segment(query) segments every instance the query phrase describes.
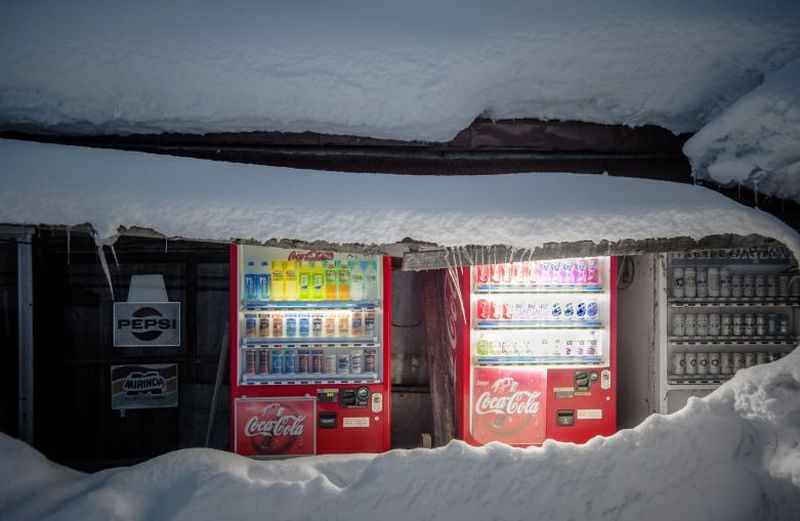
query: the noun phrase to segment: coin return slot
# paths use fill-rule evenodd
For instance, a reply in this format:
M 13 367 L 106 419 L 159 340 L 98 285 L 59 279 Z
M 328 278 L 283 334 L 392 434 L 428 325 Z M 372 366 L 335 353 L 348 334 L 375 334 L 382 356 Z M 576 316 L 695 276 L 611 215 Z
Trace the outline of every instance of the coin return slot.
M 557 424 L 560 426 L 573 426 L 575 417 L 574 410 L 558 410 L 557 413 Z

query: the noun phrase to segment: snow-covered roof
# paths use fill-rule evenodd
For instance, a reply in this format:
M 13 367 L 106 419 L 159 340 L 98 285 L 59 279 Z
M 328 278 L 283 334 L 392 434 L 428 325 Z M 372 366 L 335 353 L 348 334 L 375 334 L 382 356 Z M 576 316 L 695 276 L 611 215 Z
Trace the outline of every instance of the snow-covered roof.
M 477 117 L 561 119 L 632 125 L 657 124 L 676 132 L 694 132 L 708 127 L 687 150 L 699 175 L 724 181 L 759 181 L 759 190 L 797 197 L 799 147 L 786 147 L 800 135 L 797 67 L 785 67 L 800 56 L 800 3 L 788 1 L 764 2 L 699 0 L 670 2 L 509 0 L 498 2 L 459 0 L 385 2 L 267 2 L 240 0 L 232 4 L 196 0 L 113 3 L 89 0 L 73 4 L 49 0 L 6 4 L 0 26 L 0 128 L 89 132 L 193 132 L 262 130 L 318 132 L 420 140 L 448 140 Z M 786 85 L 778 101 L 772 81 Z

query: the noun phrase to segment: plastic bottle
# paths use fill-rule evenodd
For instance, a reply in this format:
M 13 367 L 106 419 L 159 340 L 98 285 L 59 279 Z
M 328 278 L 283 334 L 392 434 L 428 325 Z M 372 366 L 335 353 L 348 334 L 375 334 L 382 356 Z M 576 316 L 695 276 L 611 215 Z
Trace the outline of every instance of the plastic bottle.
M 285 271 L 285 300 L 299 300 L 298 275 L 298 261 L 287 261 Z
M 325 300 L 333 301 L 337 299 L 337 269 L 336 262 L 332 260 L 325 262 Z
M 353 300 L 364 300 L 364 272 L 362 266 L 362 261 L 350 261 L 350 298 Z
M 254 261 L 248 261 L 245 270 L 245 279 L 244 298 L 247 300 L 257 300 L 258 296 L 258 274 Z
M 323 262 L 319 261 L 320 262 L 311 262 L 311 269 L 312 281 L 311 296 L 313 300 L 324 300 L 325 296 L 325 274 L 323 266 Z
M 271 286 L 271 296 L 272 300 L 279 301 L 285 300 L 285 261 L 272 261 Z
M 269 268 L 269 263 L 266 261 L 261 261 L 261 268 L 258 274 L 258 299 L 264 301 L 270 300 L 271 292 L 270 294 L 271 278 L 271 274 Z
M 374 300 L 379 298 L 378 283 L 377 276 L 376 261 L 372 260 L 367 260 L 367 268 L 364 275 L 365 283 L 365 298 L 369 300 Z
M 350 300 L 350 269 L 347 261 L 337 261 L 338 270 L 337 271 L 337 291 L 339 300 Z
M 301 261 L 299 269 L 299 300 L 310 300 L 312 295 L 312 276 L 310 262 Z

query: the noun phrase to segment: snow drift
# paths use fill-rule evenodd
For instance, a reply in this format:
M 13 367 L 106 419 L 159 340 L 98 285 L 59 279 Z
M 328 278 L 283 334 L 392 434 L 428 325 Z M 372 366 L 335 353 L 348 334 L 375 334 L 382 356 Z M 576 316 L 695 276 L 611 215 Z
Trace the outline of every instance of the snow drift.
M 466 519 L 631 520 L 738 521 L 795 519 L 800 509 L 800 385 L 800 350 L 776 362 L 745 369 L 707 398 L 692 398 L 684 409 L 670 416 L 653 415 L 635 429 L 622 431 L 609 438 L 595 438 L 585 445 L 548 442 L 541 448 L 518 449 L 495 443 L 477 449 L 457 440 L 440 449 L 395 450 L 381 455 L 323 456 L 272 462 L 256 461 L 209 449 L 180 450 L 129 468 L 117 468 L 86 476 L 54 464 L 23 443 L 0 434 L 0 471 L 16 478 L 0 486 L 0 511 L 6 521 L 33 519 L 45 520 L 98 519 L 250 520 L 261 515 L 271 519 L 386 520 L 425 519 L 462 521 Z

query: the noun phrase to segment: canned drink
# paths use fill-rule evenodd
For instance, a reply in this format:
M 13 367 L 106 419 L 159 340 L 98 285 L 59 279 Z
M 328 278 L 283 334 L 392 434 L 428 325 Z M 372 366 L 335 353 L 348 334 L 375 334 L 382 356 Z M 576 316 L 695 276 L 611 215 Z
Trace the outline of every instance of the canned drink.
M 364 354 L 363 350 L 351 350 L 350 353 L 350 372 L 354 374 L 358 374 L 362 373 L 363 367 L 363 358 Z
M 373 311 L 364 311 L 364 330 L 365 336 L 370 337 L 374 337 L 376 334 L 376 313 Z
M 356 337 L 363 337 L 363 312 L 359 311 L 353 311 L 351 317 L 351 336 Z
M 672 291 L 673 297 L 678 298 L 684 298 L 684 272 L 683 268 L 673 268 L 673 280 Z
M 505 302 L 502 305 L 502 318 L 506 320 L 511 320 L 513 317 L 513 305 Z
M 732 361 L 733 373 L 735 374 L 736 372 L 744 367 L 744 358 L 743 353 L 739 352 L 733 352 L 732 355 Z
M 488 319 L 490 315 L 490 302 L 486 299 L 478 299 L 477 304 L 477 318 L 481 320 Z
M 719 275 L 719 293 L 721 297 L 731 297 L 731 274 L 729 268 L 720 268 Z
M 554 284 L 561 284 L 561 261 L 557 260 L 553 260 L 550 264 L 550 282 Z
M 337 363 L 337 359 L 336 355 L 332 354 L 324 354 L 324 374 L 332 374 L 336 373 Z
M 520 262 L 511 264 L 511 276 L 512 282 L 516 285 L 524 285 L 526 281 L 526 263 Z
M 729 375 L 733 373 L 733 369 L 732 354 L 729 352 L 720 353 L 720 373 L 723 375 Z
M 336 333 L 338 337 L 346 337 L 351 336 L 350 327 L 351 317 L 349 313 L 341 313 L 337 315 L 337 331 Z
M 689 313 L 685 315 L 685 332 L 686 336 L 697 336 L 697 315 Z
M 677 313 L 673 315 L 673 335 L 678 337 L 682 337 L 686 334 L 685 327 L 685 317 L 682 313 Z
M 721 329 L 721 319 L 720 314 L 716 313 L 711 313 L 708 315 L 709 323 L 709 335 L 715 337 L 720 335 Z
M 560 273 L 560 278 L 562 283 L 569 284 L 574 283 L 574 277 L 573 273 L 574 265 L 574 261 L 570 259 L 566 259 L 561 262 Z
M 335 315 L 331 314 L 326 314 L 324 318 L 324 337 L 336 337 L 337 327 L 337 319 Z
M 537 272 L 538 273 L 537 265 L 536 261 L 530 261 L 526 263 L 525 272 L 525 283 L 529 285 L 536 285 L 538 282 Z
M 258 334 L 258 318 L 256 314 L 245 314 L 245 337 L 256 337 Z
M 259 323 L 259 337 L 270 337 L 271 333 L 270 314 L 266 313 L 262 313 L 258 315 Z
M 304 374 L 309 373 L 309 365 L 310 351 L 307 349 L 299 349 L 297 352 L 297 373 Z
M 285 318 L 283 314 L 273 313 L 272 316 L 272 337 L 277 338 L 284 336 L 284 320 Z
M 258 351 L 257 362 L 258 360 L 258 374 L 265 375 L 269 373 L 269 365 L 268 354 L 266 350 L 263 349 Z
M 550 320 L 557 320 L 562 318 L 562 311 L 560 303 L 556 302 L 551 304 L 550 309 Z
M 708 371 L 709 375 L 720 375 L 720 353 L 716 352 L 708 353 Z
M 767 296 L 767 290 L 766 279 L 763 275 L 759 275 L 754 277 L 754 293 L 756 297 L 763 297 Z
M 778 293 L 780 297 L 790 297 L 790 290 L 789 286 L 790 282 L 790 277 L 786 275 L 780 275 L 778 278 Z
M 271 374 L 281 374 L 283 371 L 283 354 L 282 350 L 278 349 L 269 350 L 270 370 Z
M 322 337 L 324 333 L 324 318 L 322 314 L 313 314 L 311 320 L 311 335 L 317 338 Z
M 754 352 L 747 352 L 745 353 L 744 354 L 744 367 L 747 368 L 751 367 L 755 365 L 756 365 L 756 356 Z
M 505 263 L 500 265 L 501 269 L 501 283 L 507 285 L 511 283 L 512 279 L 512 265 L 509 263 Z
M 697 296 L 697 290 L 696 286 L 697 282 L 697 273 L 695 269 L 688 267 L 684 269 L 684 293 L 687 298 L 693 298 Z
M 376 372 L 376 349 L 364 349 L 364 372 L 371 373 Z
M 591 258 L 587 260 L 588 265 L 587 268 L 587 283 L 592 284 L 596 284 L 600 282 L 599 271 L 599 260 L 596 258 Z
M 502 269 L 501 265 L 495 264 L 490 265 L 490 282 L 493 284 L 500 284 L 502 279 L 502 275 L 501 271 Z
M 323 373 L 324 357 L 324 351 L 321 349 L 313 349 L 311 352 L 311 369 L 313 373 Z
M 254 350 L 245 350 L 245 374 L 252 375 L 256 374 L 256 354 Z
M 744 336 L 754 336 L 755 332 L 755 321 L 754 314 L 744 314 L 743 332 Z
M 598 355 L 600 354 L 600 350 L 598 346 L 598 341 L 595 339 L 591 339 L 586 349 L 587 356 L 588 355 Z
M 586 303 L 584 302 L 579 302 L 576 304 L 575 313 L 575 318 L 578 320 L 585 320 L 586 316 Z
M 488 284 L 489 280 L 490 280 L 490 276 L 489 272 L 490 270 L 488 265 L 479 265 L 476 269 L 476 277 L 479 284 Z
M 755 297 L 755 277 L 752 275 L 746 275 L 743 277 L 742 294 L 745 297 Z
M 286 314 L 285 335 L 288 337 L 297 337 L 297 314 Z
M 756 335 L 760 337 L 766 336 L 767 330 L 767 320 L 765 314 L 757 314 L 755 320 Z
M 696 353 L 685 353 L 685 375 L 697 375 L 697 357 Z
M 742 314 L 733 314 L 732 323 L 732 335 L 737 337 L 743 335 L 743 318 Z
M 789 285 L 790 295 L 793 297 L 800 297 L 800 277 L 794 276 L 789 278 Z
M 590 320 L 597 320 L 599 315 L 599 310 L 597 302 L 594 300 L 589 300 L 586 305 L 586 318 Z
M 349 354 L 337 354 L 336 357 L 336 374 L 350 374 L 350 358 Z
M 731 331 L 732 321 L 732 314 L 722 314 L 720 320 L 720 336 L 729 336 L 733 333 Z
M 720 279 L 719 268 L 708 268 L 708 297 L 720 297 Z
M 494 320 L 498 320 L 502 318 L 502 303 L 492 300 L 489 303 L 489 318 Z
M 787 315 L 781 315 L 779 320 L 778 331 L 779 335 L 784 336 L 789 334 L 789 323 Z
M 778 286 L 778 277 L 772 275 L 767 277 L 766 284 L 766 293 L 768 297 L 774 298 L 778 296 L 779 289 Z
M 310 317 L 306 314 L 300 314 L 298 320 L 298 332 L 300 337 L 308 337 L 310 333 Z
M 678 352 L 672 354 L 672 374 L 677 376 L 681 376 L 685 374 L 685 366 L 686 362 L 684 353 L 676 353 Z
M 284 350 L 283 371 L 284 374 L 295 374 L 296 370 L 297 355 L 295 351 L 291 349 Z
M 574 304 L 571 302 L 567 302 L 564 306 L 563 311 L 563 315 L 565 319 L 569 320 L 573 319 L 575 315 Z
M 696 314 L 697 327 L 697 336 L 708 336 L 709 332 L 709 315 L 704 313 Z
M 743 283 L 743 279 L 741 275 L 731 275 L 731 296 L 735 298 L 740 298 L 744 295 Z
M 704 352 L 700 352 L 696 354 L 697 362 L 697 375 L 709 375 L 709 360 L 708 353 Z
M 708 285 L 707 270 L 704 268 L 698 268 L 696 276 L 696 294 L 698 298 L 704 298 L 708 297 Z
M 767 353 L 763 352 L 759 352 L 757 353 L 756 354 L 756 365 L 759 365 L 767 363 L 768 359 L 767 358 Z
M 776 336 L 778 331 L 777 320 L 777 315 L 773 314 L 768 314 L 767 319 L 767 334 L 770 336 Z

